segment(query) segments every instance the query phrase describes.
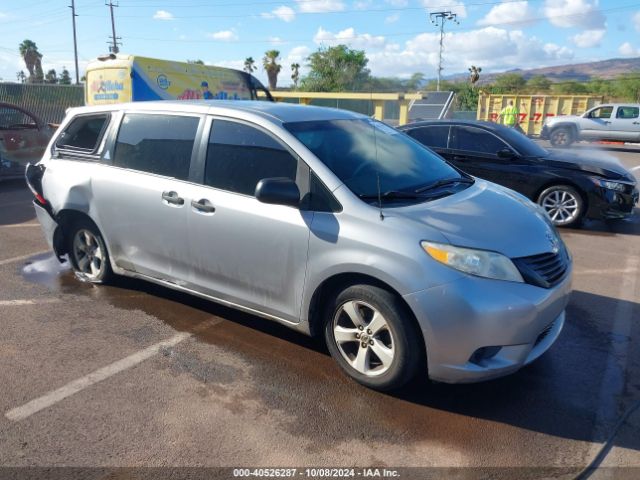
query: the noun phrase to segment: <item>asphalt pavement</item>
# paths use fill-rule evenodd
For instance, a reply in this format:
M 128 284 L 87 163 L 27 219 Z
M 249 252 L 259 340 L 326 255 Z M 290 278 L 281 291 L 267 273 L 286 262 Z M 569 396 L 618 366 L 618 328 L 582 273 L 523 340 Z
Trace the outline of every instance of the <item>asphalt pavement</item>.
M 640 407 L 640 327 L 640 212 L 623 222 L 588 222 L 583 228 L 561 230 L 575 261 L 574 288 L 563 333 L 551 350 L 535 363 L 510 377 L 474 385 L 447 385 L 418 380 L 400 392 L 385 394 L 363 388 L 345 377 L 320 343 L 271 322 L 144 282 L 122 279 L 111 287 L 82 284 L 48 252 L 23 181 L 0 182 L 0 467 L 46 467 L 48 473 L 54 467 L 431 467 L 427 470 L 400 470 L 404 477 L 480 478 L 489 469 L 494 478 L 575 478 L 586 466 L 599 467 L 590 478 L 640 478 Z M 640 151 L 631 148 L 578 146 L 576 150 L 622 162 L 640 178 Z M 98 478 L 143 478 L 138 474 L 105 475 Z M 450 467 L 474 467 L 453 471 Z

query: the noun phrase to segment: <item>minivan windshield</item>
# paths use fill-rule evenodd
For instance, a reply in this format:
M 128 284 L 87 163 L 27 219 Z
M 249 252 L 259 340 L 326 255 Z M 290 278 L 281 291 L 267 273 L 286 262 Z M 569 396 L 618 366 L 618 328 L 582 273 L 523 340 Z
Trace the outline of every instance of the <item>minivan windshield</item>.
M 422 200 L 430 194 L 429 190 L 468 186 L 472 181 L 444 161 L 441 157 L 404 134 L 381 122 L 370 119 L 351 119 L 296 122 L 287 123 L 283 126 L 298 139 L 328 167 L 350 190 L 361 198 L 374 200 L 380 197 L 386 200 Z

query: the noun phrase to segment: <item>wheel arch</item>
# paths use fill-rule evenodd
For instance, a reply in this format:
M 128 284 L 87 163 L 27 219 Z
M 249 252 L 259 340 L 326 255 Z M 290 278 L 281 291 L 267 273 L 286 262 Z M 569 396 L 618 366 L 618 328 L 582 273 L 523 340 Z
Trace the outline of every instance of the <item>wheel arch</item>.
M 355 285 L 366 285 L 375 286 L 385 290 L 396 296 L 410 314 L 409 321 L 414 323 L 421 336 L 421 345 L 426 348 L 422 330 L 416 317 L 409 305 L 396 289 L 387 283 L 373 276 L 366 274 L 354 272 L 342 272 L 330 276 L 319 284 L 311 297 L 308 308 L 307 319 L 311 336 L 317 338 L 321 337 L 323 326 L 323 315 L 326 302 L 338 295 L 341 291 L 350 286 Z
M 576 182 L 569 178 L 550 180 L 544 184 L 535 192 L 533 201 L 538 204 L 539 198 L 543 191 L 551 187 L 556 186 L 561 186 L 565 185 L 571 187 L 576 190 L 581 197 L 583 202 L 584 207 L 582 214 L 582 218 L 585 218 L 590 206 L 589 201 L 589 197 L 585 190 L 580 185 L 578 182 Z
M 101 233 L 105 242 L 104 236 L 96 223 L 87 212 L 71 208 L 67 208 L 60 211 L 56 214 L 56 220 L 58 227 L 54 234 L 54 251 L 59 256 L 69 253 L 67 246 L 68 246 L 67 237 L 69 229 L 75 223 L 80 220 L 86 220 L 93 224 L 97 230 Z

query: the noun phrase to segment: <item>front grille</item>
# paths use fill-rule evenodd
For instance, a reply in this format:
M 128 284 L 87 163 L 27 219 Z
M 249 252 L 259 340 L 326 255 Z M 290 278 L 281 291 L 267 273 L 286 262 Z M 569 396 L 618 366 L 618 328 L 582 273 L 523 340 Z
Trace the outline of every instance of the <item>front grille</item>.
M 514 263 L 527 283 L 546 288 L 550 288 L 560 283 L 566 275 L 569 269 L 569 258 L 565 248 L 560 248 L 557 253 L 550 252 L 526 257 L 522 257 L 514 259 Z

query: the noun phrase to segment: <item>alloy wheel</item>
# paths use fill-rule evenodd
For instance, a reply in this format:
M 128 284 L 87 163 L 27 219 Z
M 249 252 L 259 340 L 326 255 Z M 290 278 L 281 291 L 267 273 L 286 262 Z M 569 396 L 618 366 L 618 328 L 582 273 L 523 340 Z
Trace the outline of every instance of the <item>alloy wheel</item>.
M 386 372 L 392 365 L 395 355 L 395 349 L 393 335 L 385 318 L 378 310 L 366 302 L 355 300 L 350 300 L 340 306 L 335 315 L 333 322 L 333 337 L 340 353 L 353 369 L 366 376 L 377 376 Z
M 105 267 L 105 253 L 100 241 L 92 232 L 86 229 L 81 229 L 76 232 L 73 241 L 73 254 L 78 271 L 88 279 L 93 280 L 98 279 L 102 273 Z
M 557 225 L 565 225 L 575 221 L 580 212 L 580 203 L 573 193 L 562 189 L 557 189 L 549 192 L 541 199 L 540 203 L 547 213 L 552 221 Z

